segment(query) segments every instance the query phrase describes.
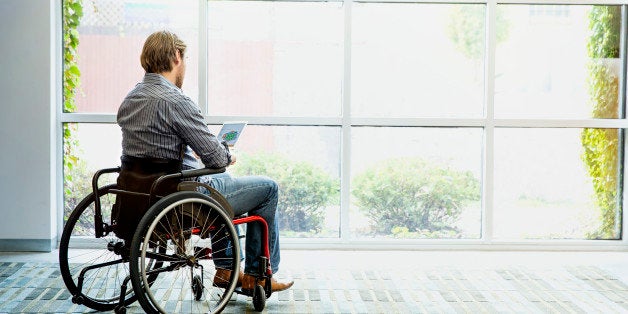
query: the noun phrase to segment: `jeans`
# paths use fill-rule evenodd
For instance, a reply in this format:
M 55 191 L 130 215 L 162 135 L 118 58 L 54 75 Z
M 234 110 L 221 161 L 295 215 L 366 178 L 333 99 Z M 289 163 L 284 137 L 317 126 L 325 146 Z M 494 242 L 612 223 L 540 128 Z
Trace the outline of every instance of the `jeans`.
M 273 274 L 277 272 L 280 260 L 280 253 L 278 223 L 275 217 L 277 212 L 278 194 L 278 185 L 274 180 L 263 176 L 252 176 L 234 177 L 225 172 L 215 175 L 200 177 L 198 181 L 207 183 L 223 195 L 234 211 L 236 217 L 244 214 L 261 216 L 268 224 L 269 247 L 271 268 Z M 262 238 L 262 227 L 260 223 L 253 222 L 246 225 L 245 263 L 244 272 L 253 275 L 257 275 L 259 266 L 258 257 L 263 255 Z M 221 265 L 216 261 L 217 267 L 227 268 L 231 265 Z

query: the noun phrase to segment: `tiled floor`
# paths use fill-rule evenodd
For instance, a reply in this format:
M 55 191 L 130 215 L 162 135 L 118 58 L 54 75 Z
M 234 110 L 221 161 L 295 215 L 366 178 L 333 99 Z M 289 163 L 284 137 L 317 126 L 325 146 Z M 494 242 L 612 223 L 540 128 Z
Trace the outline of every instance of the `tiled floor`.
M 628 313 L 628 252 L 431 252 L 422 251 L 404 252 L 370 251 L 284 251 L 279 277 L 293 277 L 296 282 L 292 289 L 271 295 L 263 312 L 272 313 Z M 72 303 L 60 277 L 55 252 L 49 253 L 0 253 L 0 313 L 86 313 L 90 309 Z M 226 308 L 225 313 L 239 313 L 254 312 L 250 299 L 238 295 Z M 134 304 L 128 309 L 130 313 L 141 313 L 140 305 Z

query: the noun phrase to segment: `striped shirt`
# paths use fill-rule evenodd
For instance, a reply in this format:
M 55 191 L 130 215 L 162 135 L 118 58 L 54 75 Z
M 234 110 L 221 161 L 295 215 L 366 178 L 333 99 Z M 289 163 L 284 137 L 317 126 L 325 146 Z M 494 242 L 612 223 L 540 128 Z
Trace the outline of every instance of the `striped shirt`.
M 205 167 L 212 168 L 226 167 L 230 163 L 231 156 L 227 148 L 209 131 L 198 106 L 177 87 L 160 74 L 152 73 L 146 73 L 143 79 L 125 98 L 120 106 L 117 116 L 117 122 L 122 130 L 122 154 L 127 156 L 176 160 L 181 160 L 181 148 L 185 149 L 183 164 L 184 169 L 200 168 L 200 164 L 193 154 L 194 151 L 200 158 Z

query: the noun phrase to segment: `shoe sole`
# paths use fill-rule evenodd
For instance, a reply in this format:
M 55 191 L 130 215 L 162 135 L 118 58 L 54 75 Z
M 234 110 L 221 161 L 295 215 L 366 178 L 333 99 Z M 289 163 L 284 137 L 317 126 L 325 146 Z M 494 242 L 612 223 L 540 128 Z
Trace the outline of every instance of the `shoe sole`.
M 229 284 L 229 282 L 224 282 L 226 283 L 213 283 L 213 286 L 215 287 L 222 288 L 226 288 L 224 289 L 228 288 Z M 241 287 L 241 283 L 237 283 L 236 286 L 236 288 Z

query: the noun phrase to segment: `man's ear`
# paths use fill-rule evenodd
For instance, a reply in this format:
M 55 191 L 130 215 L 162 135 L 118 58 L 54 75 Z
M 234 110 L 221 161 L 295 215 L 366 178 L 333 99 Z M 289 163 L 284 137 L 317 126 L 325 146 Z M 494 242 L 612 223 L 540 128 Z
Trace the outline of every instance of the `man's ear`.
M 182 61 L 182 57 L 179 50 L 176 50 L 174 64 L 177 65 L 181 63 Z

